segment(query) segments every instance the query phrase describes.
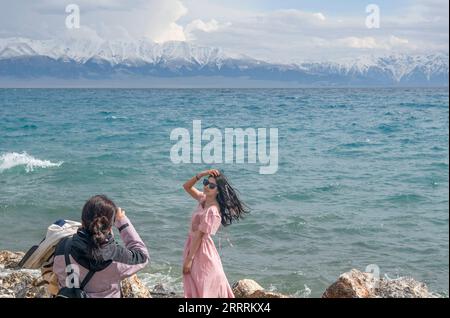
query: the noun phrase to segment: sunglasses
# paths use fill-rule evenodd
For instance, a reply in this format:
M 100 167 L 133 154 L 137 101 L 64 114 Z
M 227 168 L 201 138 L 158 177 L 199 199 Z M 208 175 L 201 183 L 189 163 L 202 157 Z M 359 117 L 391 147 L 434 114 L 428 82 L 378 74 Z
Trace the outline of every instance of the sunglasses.
M 203 185 L 205 186 L 209 186 L 209 189 L 214 189 L 218 186 L 216 184 L 209 182 L 209 180 L 208 179 L 204 179 L 203 181 Z

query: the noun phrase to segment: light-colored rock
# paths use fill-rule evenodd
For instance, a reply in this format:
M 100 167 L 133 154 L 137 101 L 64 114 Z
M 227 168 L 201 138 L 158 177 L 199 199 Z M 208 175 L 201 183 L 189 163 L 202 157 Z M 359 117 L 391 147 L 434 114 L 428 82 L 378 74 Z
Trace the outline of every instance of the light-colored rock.
M 47 283 L 43 281 L 39 270 L 15 270 L 10 273 L 1 275 L 0 278 L 0 297 L 17 298 L 49 298 L 50 295 L 47 289 Z M 129 278 L 126 279 L 121 283 L 123 298 L 151 298 L 150 292 L 138 278 L 135 274 Z
M 254 293 L 259 290 L 264 290 L 264 288 L 255 281 L 250 279 L 245 279 L 237 281 L 234 285 L 233 283 L 233 292 L 236 298 L 247 298 Z
M 364 273 L 352 268 L 352 270 L 341 275 L 336 282 L 329 286 L 323 294 L 322 298 L 434 298 L 440 296 L 429 292 L 426 285 L 411 278 L 404 278 L 392 279 L 382 278 L 378 280 L 370 273 Z M 40 270 L 15 269 L 25 253 L 20 252 L 0 251 L 0 298 L 45 298 L 50 297 L 46 287 L 46 282 L 42 279 Z M 134 275 L 121 283 L 123 298 L 150 298 L 154 297 L 170 298 L 183 296 L 171 292 L 167 292 L 162 285 L 156 285 L 152 292 L 141 282 L 137 276 Z M 233 291 L 236 298 L 286 298 L 290 296 L 268 291 L 252 279 L 243 279 L 233 284 Z
M 24 253 L 20 252 L 0 251 L 0 298 L 46 298 L 50 297 L 47 288 L 47 283 L 42 279 L 41 270 L 16 269 L 17 265 L 23 257 Z M 135 274 L 121 283 L 123 296 L 127 298 L 151 298 L 150 292 Z
M 128 278 L 127 278 L 121 282 L 122 293 L 122 297 L 125 298 L 152 298 L 150 292 L 144 284 L 140 281 L 136 275 L 134 275 Z
M 0 264 L 4 266 L 4 268 L 13 268 L 17 267 L 18 264 L 24 255 L 24 253 L 22 252 L 13 252 L 5 250 L 6 251 L 0 251 Z
M 255 281 L 250 279 L 243 279 L 233 284 L 233 292 L 236 298 L 287 298 L 289 297 L 280 293 L 272 292 L 264 290 L 264 288 Z
M 258 290 L 256 291 L 247 298 L 289 298 L 289 296 L 285 295 L 280 293 L 267 291 L 263 290 Z
M 386 278 L 376 279 L 372 273 L 366 273 L 353 269 L 352 270 L 341 275 L 336 282 L 329 286 L 323 294 L 321 298 L 433 298 L 437 296 L 429 292 L 426 285 L 411 278 L 400 278 L 391 280 Z
M 390 280 L 382 279 L 376 291 L 377 297 L 382 298 L 436 298 L 441 297 L 429 291 L 425 283 L 419 282 L 409 277 L 405 277 L 403 278 L 396 279 Z
M 43 281 L 41 280 L 39 271 L 31 271 L 17 270 L 19 271 L 14 271 L 4 276 L 0 277 L 0 295 L 15 298 L 47 298 L 51 296 L 48 293 L 45 285 Z
M 370 298 L 370 296 L 374 294 L 375 280 L 373 274 L 369 273 L 363 273 L 357 270 L 353 269 L 351 271 L 341 274 L 337 281 L 327 288 L 321 298 Z
M 46 298 L 50 297 L 47 288 L 47 282 L 43 280 L 40 270 L 18 269 L 17 266 L 25 254 L 22 252 L 0 251 L 0 297 L 25 298 Z

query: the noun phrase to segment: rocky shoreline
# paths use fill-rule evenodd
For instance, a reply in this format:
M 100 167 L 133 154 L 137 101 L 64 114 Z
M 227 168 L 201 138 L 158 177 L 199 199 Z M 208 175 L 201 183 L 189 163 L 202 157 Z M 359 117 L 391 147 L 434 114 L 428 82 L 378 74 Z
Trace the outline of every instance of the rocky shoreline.
M 352 270 L 343 274 L 323 292 L 322 298 L 435 298 L 440 296 L 430 292 L 426 285 L 411 278 L 388 279 L 384 278 L 378 280 L 370 273 L 364 273 L 353 268 Z M 23 256 L 23 252 L 0 251 L 0 298 L 50 298 L 46 286 L 46 282 L 42 279 L 40 270 L 17 269 L 17 265 Z M 180 298 L 184 295 L 166 291 L 160 283 L 149 290 L 135 275 L 122 281 L 122 293 L 124 298 Z M 233 283 L 233 292 L 237 298 L 291 298 L 289 295 L 267 291 L 255 281 L 250 279 L 243 279 Z

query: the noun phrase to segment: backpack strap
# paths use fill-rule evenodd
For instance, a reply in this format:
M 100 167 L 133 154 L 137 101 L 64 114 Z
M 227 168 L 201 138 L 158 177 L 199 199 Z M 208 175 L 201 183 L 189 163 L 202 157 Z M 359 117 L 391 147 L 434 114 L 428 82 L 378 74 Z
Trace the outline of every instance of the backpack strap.
M 71 264 L 69 255 L 70 253 L 72 243 L 70 238 L 67 238 L 65 242 L 64 254 L 66 267 L 66 272 L 67 274 L 71 274 L 73 272 L 68 270 L 68 266 Z
M 70 270 L 68 270 L 68 265 L 70 265 L 71 264 L 69 256 L 72 244 L 72 240 L 71 238 L 67 238 L 65 244 L 65 252 L 64 254 L 66 266 L 66 274 L 70 275 L 73 272 Z M 86 276 L 83 280 L 80 285 L 80 289 L 82 289 L 83 291 L 84 288 L 93 276 L 94 275 L 96 271 L 90 270 L 89 271 Z
M 83 280 L 80 286 L 80 289 L 84 290 L 84 288 L 93 276 L 95 273 L 95 271 L 90 270 L 86 276 Z

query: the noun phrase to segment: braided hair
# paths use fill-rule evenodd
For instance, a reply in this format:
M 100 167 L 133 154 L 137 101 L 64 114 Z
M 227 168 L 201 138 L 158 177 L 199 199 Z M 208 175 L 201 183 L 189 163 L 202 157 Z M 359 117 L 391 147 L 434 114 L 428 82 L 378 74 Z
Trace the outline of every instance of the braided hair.
M 92 249 L 97 249 L 99 248 L 108 241 L 108 237 L 114 222 L 115 215 L 117 207 L 106 195 L 97 195 L 90 198 L 85 204 L 82 211 L 82 226 L 89 235 L 91 239 L 91 245 Z

